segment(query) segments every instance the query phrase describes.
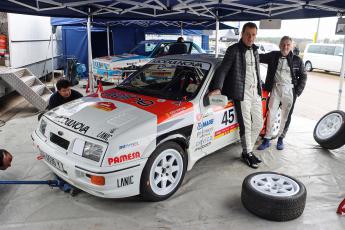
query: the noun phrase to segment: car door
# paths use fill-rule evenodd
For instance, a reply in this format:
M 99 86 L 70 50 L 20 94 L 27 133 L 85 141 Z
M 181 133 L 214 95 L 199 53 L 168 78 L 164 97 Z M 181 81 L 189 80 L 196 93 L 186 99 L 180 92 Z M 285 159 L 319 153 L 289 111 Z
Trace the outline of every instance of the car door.
M 204 154 L 209 154 L 217 150 L 238 140 L 239 137 L 238 132 L 238 124 L 234 106 L 233 102 L 229 101 L 228 105 L 225 107 L 218 106 L 201 103 L 200 106 L 201 115 L 201 120 L 198 124 L 198 129 L 200 130 L 198 134 L 199 138 L 196 145 L 200 147 Z

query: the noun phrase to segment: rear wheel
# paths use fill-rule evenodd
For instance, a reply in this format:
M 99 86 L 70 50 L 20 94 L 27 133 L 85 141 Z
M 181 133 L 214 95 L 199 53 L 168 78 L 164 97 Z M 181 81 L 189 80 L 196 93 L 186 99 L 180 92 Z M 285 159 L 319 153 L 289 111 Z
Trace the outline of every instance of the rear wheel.
M 314 138 L 317 143 L 324 148 L 329 149 L 334 149 L 339 148 L 345 144 L 345 112 L 339 110 L 335 110 L 323 116 L 316 125 L 314 129 Z
M 186 170 L 187 166 L 187 162 L 186 157 L 183 150 L 180 145 L 174 142 L 167 142 L 157 147 L 157 148 L 149 158 L 143 171 L 141 179 L 141 194 L 145 200 L 152 201 L 160 201 L 164 200 L 168 198 L 176 192 L 183 180 Z
M 310 72 L 311 71 L 313 70 L 312 65 L 313 64 L 309 61 L 308 60 L 305 64 L 305 67 L 306 71 Z

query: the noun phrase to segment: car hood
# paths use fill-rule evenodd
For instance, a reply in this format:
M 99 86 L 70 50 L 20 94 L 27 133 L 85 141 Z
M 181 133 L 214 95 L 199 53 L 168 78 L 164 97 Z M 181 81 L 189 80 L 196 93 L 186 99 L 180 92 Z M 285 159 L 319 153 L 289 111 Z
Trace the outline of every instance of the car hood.
M 72 131 L 104 141 L 103 135 L 111 135 L 116 130 L 117 134 L 123 133 L 130 129 L 138 127 L 143 123 L 151 121 L 158 125 L 176 117 L 180 116 L 184 114 L 193 112 L 193 104 L 190 102 L 181 102 L 173 101 L 151 97 L 115 89 L 105 90 L 101 96 L 94 94 L 62 105 L 46 113 L 45 116 L 50 120 L 59 125 Z
M 117 101 L 117 102 L 108 99 L 96 97 L 85 97 L 60 106 L 46 113 L 45 117 L 62 127 L 80 134 L 94 138 L 103 141 L 108 141 L 113 136 L 112 134 L 116 131 L 117 134 L 121 134 L 129 129 L 136 127 L 137 125 L 150 120 L 157 120 L 156 116 L 144 110 L 138 108 L 129 104 Z

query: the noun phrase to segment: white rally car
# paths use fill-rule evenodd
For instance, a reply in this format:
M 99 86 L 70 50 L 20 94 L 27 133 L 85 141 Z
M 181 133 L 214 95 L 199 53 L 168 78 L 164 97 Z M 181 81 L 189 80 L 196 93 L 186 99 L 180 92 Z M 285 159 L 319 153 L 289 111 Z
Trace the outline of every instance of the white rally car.
M 125 78 L 142 66 L 146 64 L 153 59 L 157 57 L 169 55 L 169 50 L 172 45 L 176 44 L 176 41 L 162 40 L 146 40 L 142 41 L 137 45 L 128 53 L 120 55 L 109 56 L 101 57 L 93 59 L 93 64 L 94 76 L 98 79 L 100 79 L 104 82 L 120 83 Z M 197 44 L 187 41 L 183 43 L 186 47 L 187 54 L 205 53 Z
M 207 95 L 209 85 L 219 61 L 212 57 L 205 55 L 175 55 L 154 59 L 115 88 L 105 91 L 100 95 L 95 94 L 67 103 L 44 114 L 37 128 L 32 135 L 35 144 L 51 170 L 61 178 L 74 186 L 99 197 L 114 198 L 127 197 L 140 194 L 147 200 L 157 201 L 166 199 L 176 191 L 182 182 L 186 171 L 191 169 L 197 160 L 239 140 L 238 125 L 233 104 L 230 100 L 226 106 L 210 105 Z

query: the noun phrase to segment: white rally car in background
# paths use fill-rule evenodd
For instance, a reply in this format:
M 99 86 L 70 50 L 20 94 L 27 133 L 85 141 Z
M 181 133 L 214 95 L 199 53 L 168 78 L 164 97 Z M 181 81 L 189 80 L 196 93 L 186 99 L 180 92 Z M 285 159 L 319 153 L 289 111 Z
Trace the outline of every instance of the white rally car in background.
M 172 45 L 176 44 L 176 41 L 164 40 L 146 40 L 142 41 L 137 45 L 128 53 L 123 54 L 119 55 L 100 57 L 93 59 L 93 63 L 94 75 L 97 79 L 100 79 L 105 82 L 120 83 L 125 78 L 135 71 L 140 67 L 146 64 L 153 59 L 157 57 L 169 55 L 169 50 Z M 187 54 L 205 53 L 198 45 L 192 42 L 187 41 L 183 43 L 186 47 Z
M 38 127 L 32 134 L 34 142 L 51 170 L 61 178 L 71 184 L 91 194 L 102 197 L 113 198 L 127 197 L 140 194 L 147 200 L 157 201 L 166 199 L 176 191 L 182 182 L 186 171 L 191 169 L 197 160 L 223 147 L 239 140 L 238 127 L 234 106 L 231 101 L 224 107 L 217 105 L 209 104 L 207 95 L 209 85 L 219 61 L 212 57 L 205 55 L 174 55 L 155 59 L 133 74 L 117 87 L 105 91 L 100 95 L 92 95 L 67 103 L 48 112 L 41 119 Z

